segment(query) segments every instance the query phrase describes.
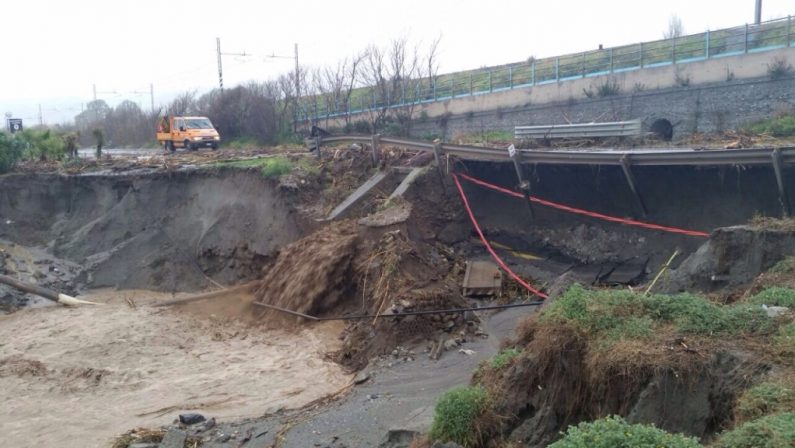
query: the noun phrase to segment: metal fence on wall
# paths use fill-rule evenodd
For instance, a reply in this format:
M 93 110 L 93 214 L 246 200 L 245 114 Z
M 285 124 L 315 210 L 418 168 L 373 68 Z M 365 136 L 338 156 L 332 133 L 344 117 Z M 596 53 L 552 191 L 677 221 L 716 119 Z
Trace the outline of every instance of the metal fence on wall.
M 387 108 L 398 108 L 413 104 L 425 103 L 570 80 L 675 64 L 680 64 L 709 59 L 795 46 L 795 38 L 792 15 L 787 18 L 673 38 L 540 59 L 531 58 L 525 62 L 441 75 L 433 79 L 424 79 L 411 83 L 411 88 L 402 88 L 394 94 L 379 95 L 374 88 L 361 88 L 354 91 L 349 101 L 339 101 L 322 96 L 302 98 L 297 121 L 311 121 L 332 118 Z

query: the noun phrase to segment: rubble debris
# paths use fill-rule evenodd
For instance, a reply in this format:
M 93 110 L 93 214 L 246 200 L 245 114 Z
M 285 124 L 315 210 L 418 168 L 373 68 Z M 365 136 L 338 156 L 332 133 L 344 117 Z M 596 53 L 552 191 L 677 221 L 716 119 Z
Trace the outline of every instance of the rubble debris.
M 186 425 L 192 425 L 203 422 L 207 419 L 203 415 L 195 413 L 186 413 L 179 415 L 179 423 Z

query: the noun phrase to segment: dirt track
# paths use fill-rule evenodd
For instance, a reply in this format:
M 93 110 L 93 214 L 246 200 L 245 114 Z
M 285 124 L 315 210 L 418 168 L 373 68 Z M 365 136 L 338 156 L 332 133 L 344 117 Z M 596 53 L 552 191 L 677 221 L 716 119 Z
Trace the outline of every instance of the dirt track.
M 70 309 L 55 307 L 25 310 L 0 318 L 0 391 L 3 446 L 24 447 L 82 447 L 107 446 L 112 437 L 138 426 L 154 427 L 169 424 L 180 412 L 193 411 L 205 413 L 221 419 L 251 417 L 278 410 L 298 407 L 343 388 L 351 380 L 338 365 L 323 359 L 322 354 L 336 348 L 340 328 L 334 323 L 308 327 L 296 333 L 248 327 L 219 317 L 194 315 L 189 311 L 150 308 L 143 304 L 156 298 L 171 297 L 154 293 L 125 291 L 120 293 L 95 294 L 80 297 L 110 302 L 103 306 Z M 136 309 L 129 308 L 125 299 L 132 297 L 139 304 Z M 209 307 L 195 311 L 206 315 Z

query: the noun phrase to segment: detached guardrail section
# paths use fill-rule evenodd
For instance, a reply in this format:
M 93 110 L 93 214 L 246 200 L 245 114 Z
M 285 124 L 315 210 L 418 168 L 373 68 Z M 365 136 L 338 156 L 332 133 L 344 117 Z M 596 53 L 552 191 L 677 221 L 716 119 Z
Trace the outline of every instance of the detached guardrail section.
M 377 134 L 372 136 L 356 135 L 313 137 L 305 139 L 305 145 L 311 150 L 319 148 L 324 144 L 341 143 L 361 143 L 371 146 L 373 159 L 377 164 L 380 158 L 379 146 L 385 144 L 434 153 L 440 177 L 444 177 L 443 156 L 453 156 L 465 160 L 505 162 L 512 162 L 516 165 L 519 184 L 526 186 L 529 195 L 529 184 L 522 176 L 518 164 L 579 165 L 607 165 L 620 166 L 636 199 L 638 208 L 644 217 L 647 213 L 645 204 L 637 189 L 632 166 L 710 166 L 771 165 L 775 173 L 779 199 L 785 216 L 791 216 L 791 207 L 785 187 L 783 166 L 795 164 L 795 147 L 702 150 L 675 148 L 616 149 L 604 148 L 585 150 L 535 150 L 509 148 L 501 149 L 399 138 L 385 137 Z
M 571 138 L 614 137 L 618 137 L 639 136 L 642 132 L 641 120 L 634 120 L 630 121 L 576 124 L 528 126 L 515 126 L 515 139 L 538 139 Z
M 315 97 L 304 97 L 299 106 L 300 112 L 296 118 L 298 122 L 339 117 L 375 110 L 403 107 L 407 105 L 426 103 L 563 81 L 675 64 L 680 64 L 709 59 L 764 51 L 795 46 L 795 19 L 790 16 L 781 19 L 677 37 L 545 58 L 531 58 L 523 62 L 440 75 L 432 79 L 417 80 L 411 83 L 415 88 L 402 88 L 381 97 L 373 88 L 365 87 L 355 90 L 349 99 L 335 98 L 319 95 Z

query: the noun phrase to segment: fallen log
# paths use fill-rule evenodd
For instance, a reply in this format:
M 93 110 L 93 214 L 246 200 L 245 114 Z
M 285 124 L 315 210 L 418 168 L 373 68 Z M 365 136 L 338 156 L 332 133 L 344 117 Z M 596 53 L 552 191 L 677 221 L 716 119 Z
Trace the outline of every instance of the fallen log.
M 152 307 L 161 307 L 185 304 L 203 300 L 221 297 L 231 293 L 243 292 L 246 291 L 251 290 L 257 286 L 258 282 L 254 281 L 248 283 L 228 288 L 193 295 L 153 304 Z
M 45 288 L 32 284 L 26 283 L 5 275 L 0 275 L 0 283 L 8 285 L 24 292 L 36 295 L 55 302 L 67 306 L 74 306 L 84 304 L 96 305 L 97 303 L 82 300 Z

